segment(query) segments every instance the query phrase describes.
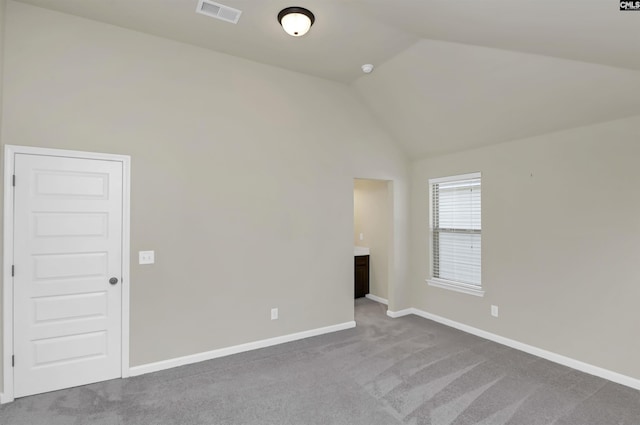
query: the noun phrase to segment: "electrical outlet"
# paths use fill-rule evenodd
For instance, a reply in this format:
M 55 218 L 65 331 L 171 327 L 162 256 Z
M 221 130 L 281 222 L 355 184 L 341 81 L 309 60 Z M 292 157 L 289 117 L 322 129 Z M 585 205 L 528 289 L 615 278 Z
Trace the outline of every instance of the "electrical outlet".
M 271 311 L 271 320 L 277 320 L 278 318 L 278 308 L 272 308 Z
M 498 306 L 495 305 L 491 305 L 491 315 L 496 318 L 499 317 L 499 310 Z
M 365 234 L 361 233 L 359 235 L 359 240 L 362 241 L 364 240 L 364 235 Z
M 155 255 L 154 251 L 139 251 L 139 264 L 143 265 L 144 264 L 154 264 L 155 260 Z

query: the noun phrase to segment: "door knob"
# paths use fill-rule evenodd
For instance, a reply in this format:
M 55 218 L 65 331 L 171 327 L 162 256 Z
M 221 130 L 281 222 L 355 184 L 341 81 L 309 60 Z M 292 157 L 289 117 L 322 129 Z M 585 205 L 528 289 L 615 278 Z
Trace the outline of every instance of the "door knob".
M 115 277 L 113 277 L 109 279 L 109 283 L 112 285 L 114 285 L 118 283 L 118 279 Z

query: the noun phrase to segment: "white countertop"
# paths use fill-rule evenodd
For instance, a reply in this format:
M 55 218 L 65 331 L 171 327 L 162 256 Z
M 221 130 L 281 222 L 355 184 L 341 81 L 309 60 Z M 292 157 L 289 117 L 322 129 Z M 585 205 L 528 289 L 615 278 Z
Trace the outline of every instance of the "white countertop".
M 370 250 L 368 247 L 354 246 L 354 256 L 361 256 L 370 255 Z

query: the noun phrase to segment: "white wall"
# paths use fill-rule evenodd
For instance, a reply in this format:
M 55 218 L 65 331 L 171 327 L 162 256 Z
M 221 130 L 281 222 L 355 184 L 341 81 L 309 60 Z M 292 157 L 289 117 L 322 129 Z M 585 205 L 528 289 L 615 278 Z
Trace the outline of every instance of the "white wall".
M 640 341 L 638 337 L 640 286 L 638 267 L 640 263 L 640 117 L 626 119 L 419 161 L 412 165 L 411 284 L 415 307 L 468 325 L 635 378 L 640 378 Z M 482 171 L 483 257 L 482 281 L 487 294 L 481 298 L 427 286 L 425 280 L 428 276 L 428 178 Z M 496 319 L 490 316 L 490 304 L 499 305 L 500 317 Z
M 391 213 L 388 182 L 379 180 L 358 179 L 354 180 L 354 245 L 370 247 L 370 294 L 386 299 L 388 295 L 388 268 L 389 248 L 388 244 L 390 235 Z M 363 241 L 358 237 L 363 234 Z
M 133 366 L 276 336 L 345 322 L 353 320 L 353 177 L 364 175 L 393 181 L 397 231 L 393 237 L 399 251 L 406 253 L 406 229 L 408 213 L 407 164 L 403 155 L 376 126 L 349 87 L 126 30 L 9 1 L 7 15 L 3 143 L 126 154 L 132 155 L 132 227 L 131 362 Z M 137 250 L 156 250 L 156 265 L 137 266 Z M 404 265 L 398 262 L 394 298 L 404 299 Z M 280 320 L 270 321 L 269 310 L 279 306 Z
M 2 118 L 2 113 L 3 81 L 4 44 L 5 22 L 5 18 L 6 0 L 0 0 L 0 144 L 2 144 L 1 138 Z M 3 330 L 0 326 L 0 366 L 2 363 L 3 341 Z M 0 369 L 0 383 L 3 382 L 3 371 L 1 366 Z M 0 188 L 0 199 L 3 199 L 4 193 L 3 188 Z M 2 296 L 2 291 L 0 291 L 0 307 L 2 304 L 3 299 Z M 2 256 L 3 248 L 0 244 L 0 256 Z M 4 172 L 1 168 L 0 172 Z

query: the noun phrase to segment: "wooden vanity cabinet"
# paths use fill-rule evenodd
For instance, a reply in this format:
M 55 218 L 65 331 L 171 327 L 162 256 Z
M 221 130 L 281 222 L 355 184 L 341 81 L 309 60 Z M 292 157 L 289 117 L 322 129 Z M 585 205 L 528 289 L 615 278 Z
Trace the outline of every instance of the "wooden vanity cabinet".
M 365 255 L 363 256 L 355 256 L 354 279 L 354 288 L 355 298 L 365 297 L 364 296 L 369 293 L 369 255 Z

